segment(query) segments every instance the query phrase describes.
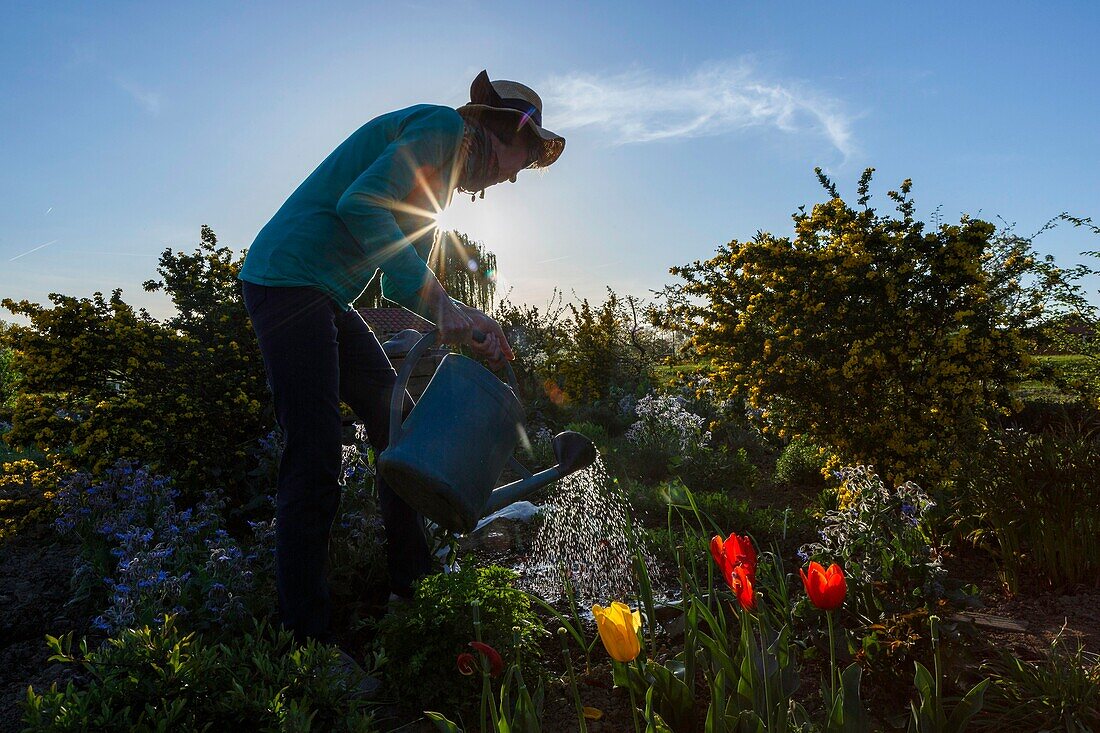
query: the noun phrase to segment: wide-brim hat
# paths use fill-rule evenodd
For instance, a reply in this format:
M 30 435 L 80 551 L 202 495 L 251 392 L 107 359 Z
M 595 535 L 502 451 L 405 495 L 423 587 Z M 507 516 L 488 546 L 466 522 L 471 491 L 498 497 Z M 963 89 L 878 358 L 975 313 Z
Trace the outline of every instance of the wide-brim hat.
M 524 127 L 542 142 L 541 156 L 529 167 L 542 168 L 549 166 L 561 155 L 565 145 L 565 138 L 542 127 L 543 100 L 531 88 L 517 82 L 504 80 L 490 81 L 487 71 L 483 70 L 472 82 L 470 94 L 471 101 L 458 110 L 478 114 L 505 115 L 515 121 L 517 131 Z

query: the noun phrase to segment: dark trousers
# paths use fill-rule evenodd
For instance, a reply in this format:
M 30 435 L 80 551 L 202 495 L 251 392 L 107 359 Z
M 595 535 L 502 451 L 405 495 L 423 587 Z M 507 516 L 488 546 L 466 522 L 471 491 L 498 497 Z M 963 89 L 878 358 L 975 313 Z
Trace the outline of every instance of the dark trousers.
M 327 638 L 331 609 L 327 573 L 329 532 L 339 507 L 342 433 L 340 402 L 346 403 L 363 423 L 376 454 L 387 448 L 390 402 L 396 374 L 379 343 L 357 311 L 344 311 L 327 294 L 309 287 L 269 287 L 243 282 L 243 297 L 259 343 L 274 401 L 276 417 L 286 440 L 279 470 L 276 509 L 276 579 L 282 623 L 300 638 Z M 430 557 L 419 516 L 377 476 L 377 492 L 386 535 L 388 568 L 392 590 L 401 594 L 411 593 L 411 584 L 430 570 Z M 406 411 L 412 403 L 406 395 Z

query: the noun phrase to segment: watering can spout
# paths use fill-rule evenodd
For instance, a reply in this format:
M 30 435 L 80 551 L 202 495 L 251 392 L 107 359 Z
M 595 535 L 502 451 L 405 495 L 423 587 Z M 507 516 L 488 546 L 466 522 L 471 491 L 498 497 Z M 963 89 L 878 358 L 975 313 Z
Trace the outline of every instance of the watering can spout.
M 597 454 L 595 447 L 591 441 L 582 434 L 571 431 L 565 431 L 554 437 L 552 443 L 557 463 L 552 467 L 494 490 L 489 496 L 486 514 L 491 514 L 525 497 L 562 477 L 587 467 L 595 461 Z

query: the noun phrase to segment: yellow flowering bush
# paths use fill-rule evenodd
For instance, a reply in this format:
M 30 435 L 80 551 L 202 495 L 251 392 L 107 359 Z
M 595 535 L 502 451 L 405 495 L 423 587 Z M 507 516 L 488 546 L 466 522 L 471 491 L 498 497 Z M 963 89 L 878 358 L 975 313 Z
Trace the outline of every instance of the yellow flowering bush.
M 1008 411 L 1012 405 L 1010 390 L 1028 364 L 1020 329 L 1040 313 L 1034 296 L 1021 287 L 1020 278 L 1033 263 L 1026 240 L 997 237 L 993 224 L 971 218 L 929 229 L 914 219 L 909 180 L 890 194 L 899 215 L 883 215 L 868 206 L 872 168 L 859 180 L 859 210 L 848 205 L 819 169 L 818 175 L 832 199 L 794 215 L 794 237 L 779 237 L 766 233 L 720 247 L 713 259 L 671 269 L 685 281 L 674 288 L 663 318 L 669 325 L 694 323 L 693 347 L 715 365 L 714 389 L 745 400 L 767 429 L 785 438 L 804 434 L 814 445 L 829 446 L 843 463 L 872 464 L 895 483 L 911 479 L 933 487 L 958 469 L 962 442 L 984 430 L 990 407 Z
M 5 308 L 30 320 L 30 325 L 10 328 L 14 368 L 22 375 L 12 409 L 12 429 L 4 438 L 13 447 L 31 447 L 63 457 L 69 467 L 98 473 L 122 458 L 139 461 L 157 472 L 174 475 L 180 488 L 196 497 L 212 487 L 224 487 L 242 501 L 250 447 L 265 432 L 261 412 L 268 399 L 262 363 L 241 298 L 236 276 L 242 260 L 234 258 L 229 248 L 219 248 L 212 230 L 203 226 L 201 244 L 193 254 L 164 251 L 158 270 L 164 281 L 145 283 L 146 290 L 165 290 L 173 300 L 178 314 L 163 323 L 125 303 L 118 289 L 108 299 L 98 292 L 90 299 L 51 294 L 51 306 L 3 300 Z
M 62 471 L 55 456 L 47 456 L 39 460 L 24 458 L 0 463 L 0 539 L 16 534 L 20 529 L 42 517 L 49 510 L 50 502 L 56 495 Z

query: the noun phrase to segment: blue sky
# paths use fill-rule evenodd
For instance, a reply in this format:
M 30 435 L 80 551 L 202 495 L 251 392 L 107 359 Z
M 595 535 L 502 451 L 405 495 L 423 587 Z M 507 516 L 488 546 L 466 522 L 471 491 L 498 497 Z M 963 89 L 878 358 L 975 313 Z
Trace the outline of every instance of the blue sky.
M 79 296 L 123 287 L 125 300 L 167 316 L 166 299 L 140 291 L 163 248 L 193 249 L 202 223 L 212 226 L 223 244 L 242 250 L 292 190 L 346 135 L 377 114 L 421 102 L 460 106 L 477 71 L 530 84 L 545 98 L 545 124 L 569 140 L 564 155 L 552 168 L 488 190 L 484 202 L 457 198 L 441 221 L 481 240 L 497 253 L 501 275 L 515 300 L 543 304 L 554 288 L 600 300 L 605 286 L 641 296 L 671 280 L 667 268 L 709 256 L 719 244 L 764 230 L 786 235 L 794 209 L 824 199 L 812 169 L 822 165 L 850 195 L 863 168 L 874 166 L 879 206 L 902 178 L 912 177 L 919 212 L 1004 218 L 1028 234 L 1062 211 L 1100 218 L 1100 44 L 1100 3 L 1043 3 L 509 3 L 425 2 L 281 3 L 3 3 L 0 18 L 0 296 L 43 302 L 50 291 Z M 1069 265 L 1086 249 L 1100 249 L 1100 238 L 1063 227 L 1038 239 L 1039 248 Z

